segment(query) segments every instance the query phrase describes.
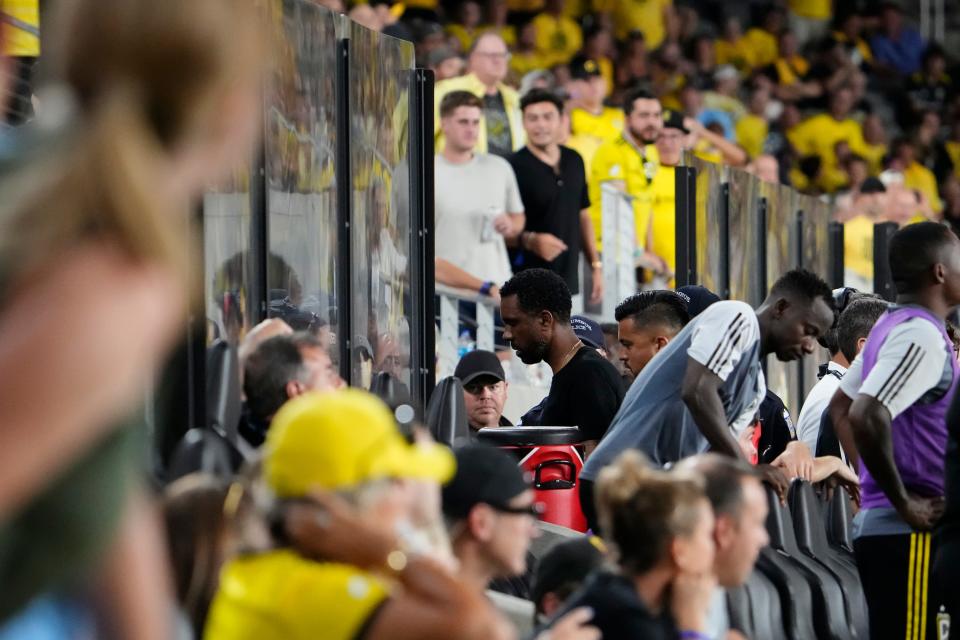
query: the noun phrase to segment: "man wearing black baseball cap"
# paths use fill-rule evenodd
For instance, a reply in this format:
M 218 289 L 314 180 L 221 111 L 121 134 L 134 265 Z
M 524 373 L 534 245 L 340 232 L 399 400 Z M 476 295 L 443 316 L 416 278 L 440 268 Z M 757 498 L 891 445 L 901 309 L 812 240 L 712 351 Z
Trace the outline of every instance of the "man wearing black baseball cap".
M 571 130 L 573 135 L 581 135 L 593 137 L 599 144 L 620 137 L 624 124 L 624 115 L 623 110 L 603 105 L 609 90 L 606 79 L 602 76 L 599 64 L 594 60 L 579 54 L 572 59 L 569 66 L 571 77 L 570 83 L 571 101 L 573 108 L 571 112 Z
M 512 426 L 511 422 L 502 415 L 507 398 L 508 387 L 502 365 L 494 353 L 482 350 L 474 350 L 463 356 L 455 369 L 454 376 L 459 379 L 464 389 L 464 399 L 469 427 L 473 430 L 489 427 Z

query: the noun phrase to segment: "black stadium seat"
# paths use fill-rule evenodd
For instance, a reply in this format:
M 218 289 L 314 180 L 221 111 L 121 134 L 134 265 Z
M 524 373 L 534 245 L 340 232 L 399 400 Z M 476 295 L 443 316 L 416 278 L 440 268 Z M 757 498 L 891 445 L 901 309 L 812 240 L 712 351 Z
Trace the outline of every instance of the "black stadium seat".
M 817 637 L 813 622 L 813 597 L 810 587 L 801 570 L 786 554 L 767 546 L 759 555 L 756 568 L 773 584 L 779 596 L 784 631 L 788 640 L 809 640 Z
M 470 435 L 463 395 L 463 387 L 458 379 L 452 376 L 442 379 L 436 386 L 428 402 L 425 417 L 425 423 L 435 440 L 448 446 L 468 440 Z
M 847 640 L 854 636 L 854 627 L 850 624 L 840 583 L 829 570 L 815 560 L 803 554 L 797 544 L 790 510 L 781 504 L 774 491 L 768 487 L 768 501 L 770 510 L 767 523 L 772 549 L 785 554 L 799 571 L 809 586 L 812 597 L 813 620 L 818 640 Z M 781 590 L 781 603 L 785 601 Z
M 828 540 L 832 546 L 852 555 L 853 554 L 852 531 L 853 510 L 850 497 L 844 490 L 836 489 L 827 504 L 826 512 L 826 527 Z
M 223 478 L 229 478 L 243 465 L 243 459 L 237 449 L 229 444 L 218 432 L 210 429 L 191 429 L 184 436 L 173 451 L 165 476 L 165 482 L 171 482 L 190 473 L 201 472 Z
M 842 587 L 848 618 L 859 638 L 869 638 L 869 626 L 866 601 L 853 557 L 830 546 L 827 537 L 825 524 L 821 512 L 821 504 L 809 482 L 795 480 L 790 489 L 789 500 L 798 546 L 803 554 L 824 566 L 838 581 Z
M 206 376 L 206 412 L 208 426 L 219 433 L 230 443 L 235 443 L 237 439 L 237 432 L 242 410 L 242 396 L 240 376 L 240 367 L 236 348 L 223 340 L 218 340 L 207 349 Z

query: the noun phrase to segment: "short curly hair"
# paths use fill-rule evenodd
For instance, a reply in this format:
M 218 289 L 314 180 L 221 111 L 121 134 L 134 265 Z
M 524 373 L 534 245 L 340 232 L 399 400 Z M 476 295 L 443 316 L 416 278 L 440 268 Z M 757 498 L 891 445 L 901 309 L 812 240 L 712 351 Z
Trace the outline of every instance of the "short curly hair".
M 538 314 L 543 311 L 548 311 L 554 315 L 559 322 L 569 323 L 572 309 L 572 298 L 568 286 L 560 276 L 549 270 L 536 268 L 521 271 L 515 275 L 501 287 L 500 292 L 502 298 L 515 295 L 521 310 L 532 315 Z
M 806 269 L 794 269 L 781 276 L 774 284 L 770 291 L 770 295 L 777 295 L 792 294 L 813 301 L 818 298 L 822 299 L 831 310 L 835 310 L 832 291 L 828 284 L 816 274 Z

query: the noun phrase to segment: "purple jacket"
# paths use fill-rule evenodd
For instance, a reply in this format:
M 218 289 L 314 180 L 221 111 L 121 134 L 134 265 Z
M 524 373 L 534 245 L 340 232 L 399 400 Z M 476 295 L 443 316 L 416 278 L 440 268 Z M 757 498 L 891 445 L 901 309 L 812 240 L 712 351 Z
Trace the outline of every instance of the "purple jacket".
M 940 330 L 952 369 L 952 377 L 949 388 L 943 396 L 931 402 L 917 402 L 893 419 L 891 426 L 894 461 L 907 490 L 922 496 L 942 496 L 944 492 L 944 459 L 948 437 L 945 416 L 958 380 L 960 368 L 953 354 L 953 346 L 942 322 L 927 310 L 918 306 L 896 308 L 884 314 L 874 326 L 863 349 L 863 380 L 867 377 L 875 365 L 879 351 L 892 329 L 911 318 L 923 318 L 933 323 Z M 890 501 L 877 484 L 865 464 L 860 464 L 860 478 L 863 508 L 892 507 Z

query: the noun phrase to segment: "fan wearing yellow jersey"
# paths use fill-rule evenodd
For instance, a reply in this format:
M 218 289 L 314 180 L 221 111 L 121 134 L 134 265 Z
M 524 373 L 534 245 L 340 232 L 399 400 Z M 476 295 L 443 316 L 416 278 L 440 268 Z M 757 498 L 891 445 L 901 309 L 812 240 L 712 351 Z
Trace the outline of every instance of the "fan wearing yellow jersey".
M 595 60 L 577 55 L 570 63 L 571 80 L 569 84 L 572 104 L 571 117 L 572 134 L 576 136 L 586 136 L 594 138 L 598 144 L 617 138 L 622 133 L 624 124 L 624 114 L 622 110 L 604 106 L 604 101 L 607 95 L 607 84 L 603 77 L 599 64 Z
M 661 132 L 663 124 L 660 101 L 643 89 L 635 89 L 627 94 L 624 102 L 625 128 L 620 136 L 601 145 L 593 157 L 589 186 L 591 216 L 600 246 L 602 222 L 601 188 L 603 183 L 610 183 L 634 198 L 633 202 L 635 230 L 637 242 L 638 266 L 660 273 L 665 273 L 668 269 L 661 258 L 645 250 L 653 202 L 652 182 L 656 173 L 659 159 L 654 145 Z

